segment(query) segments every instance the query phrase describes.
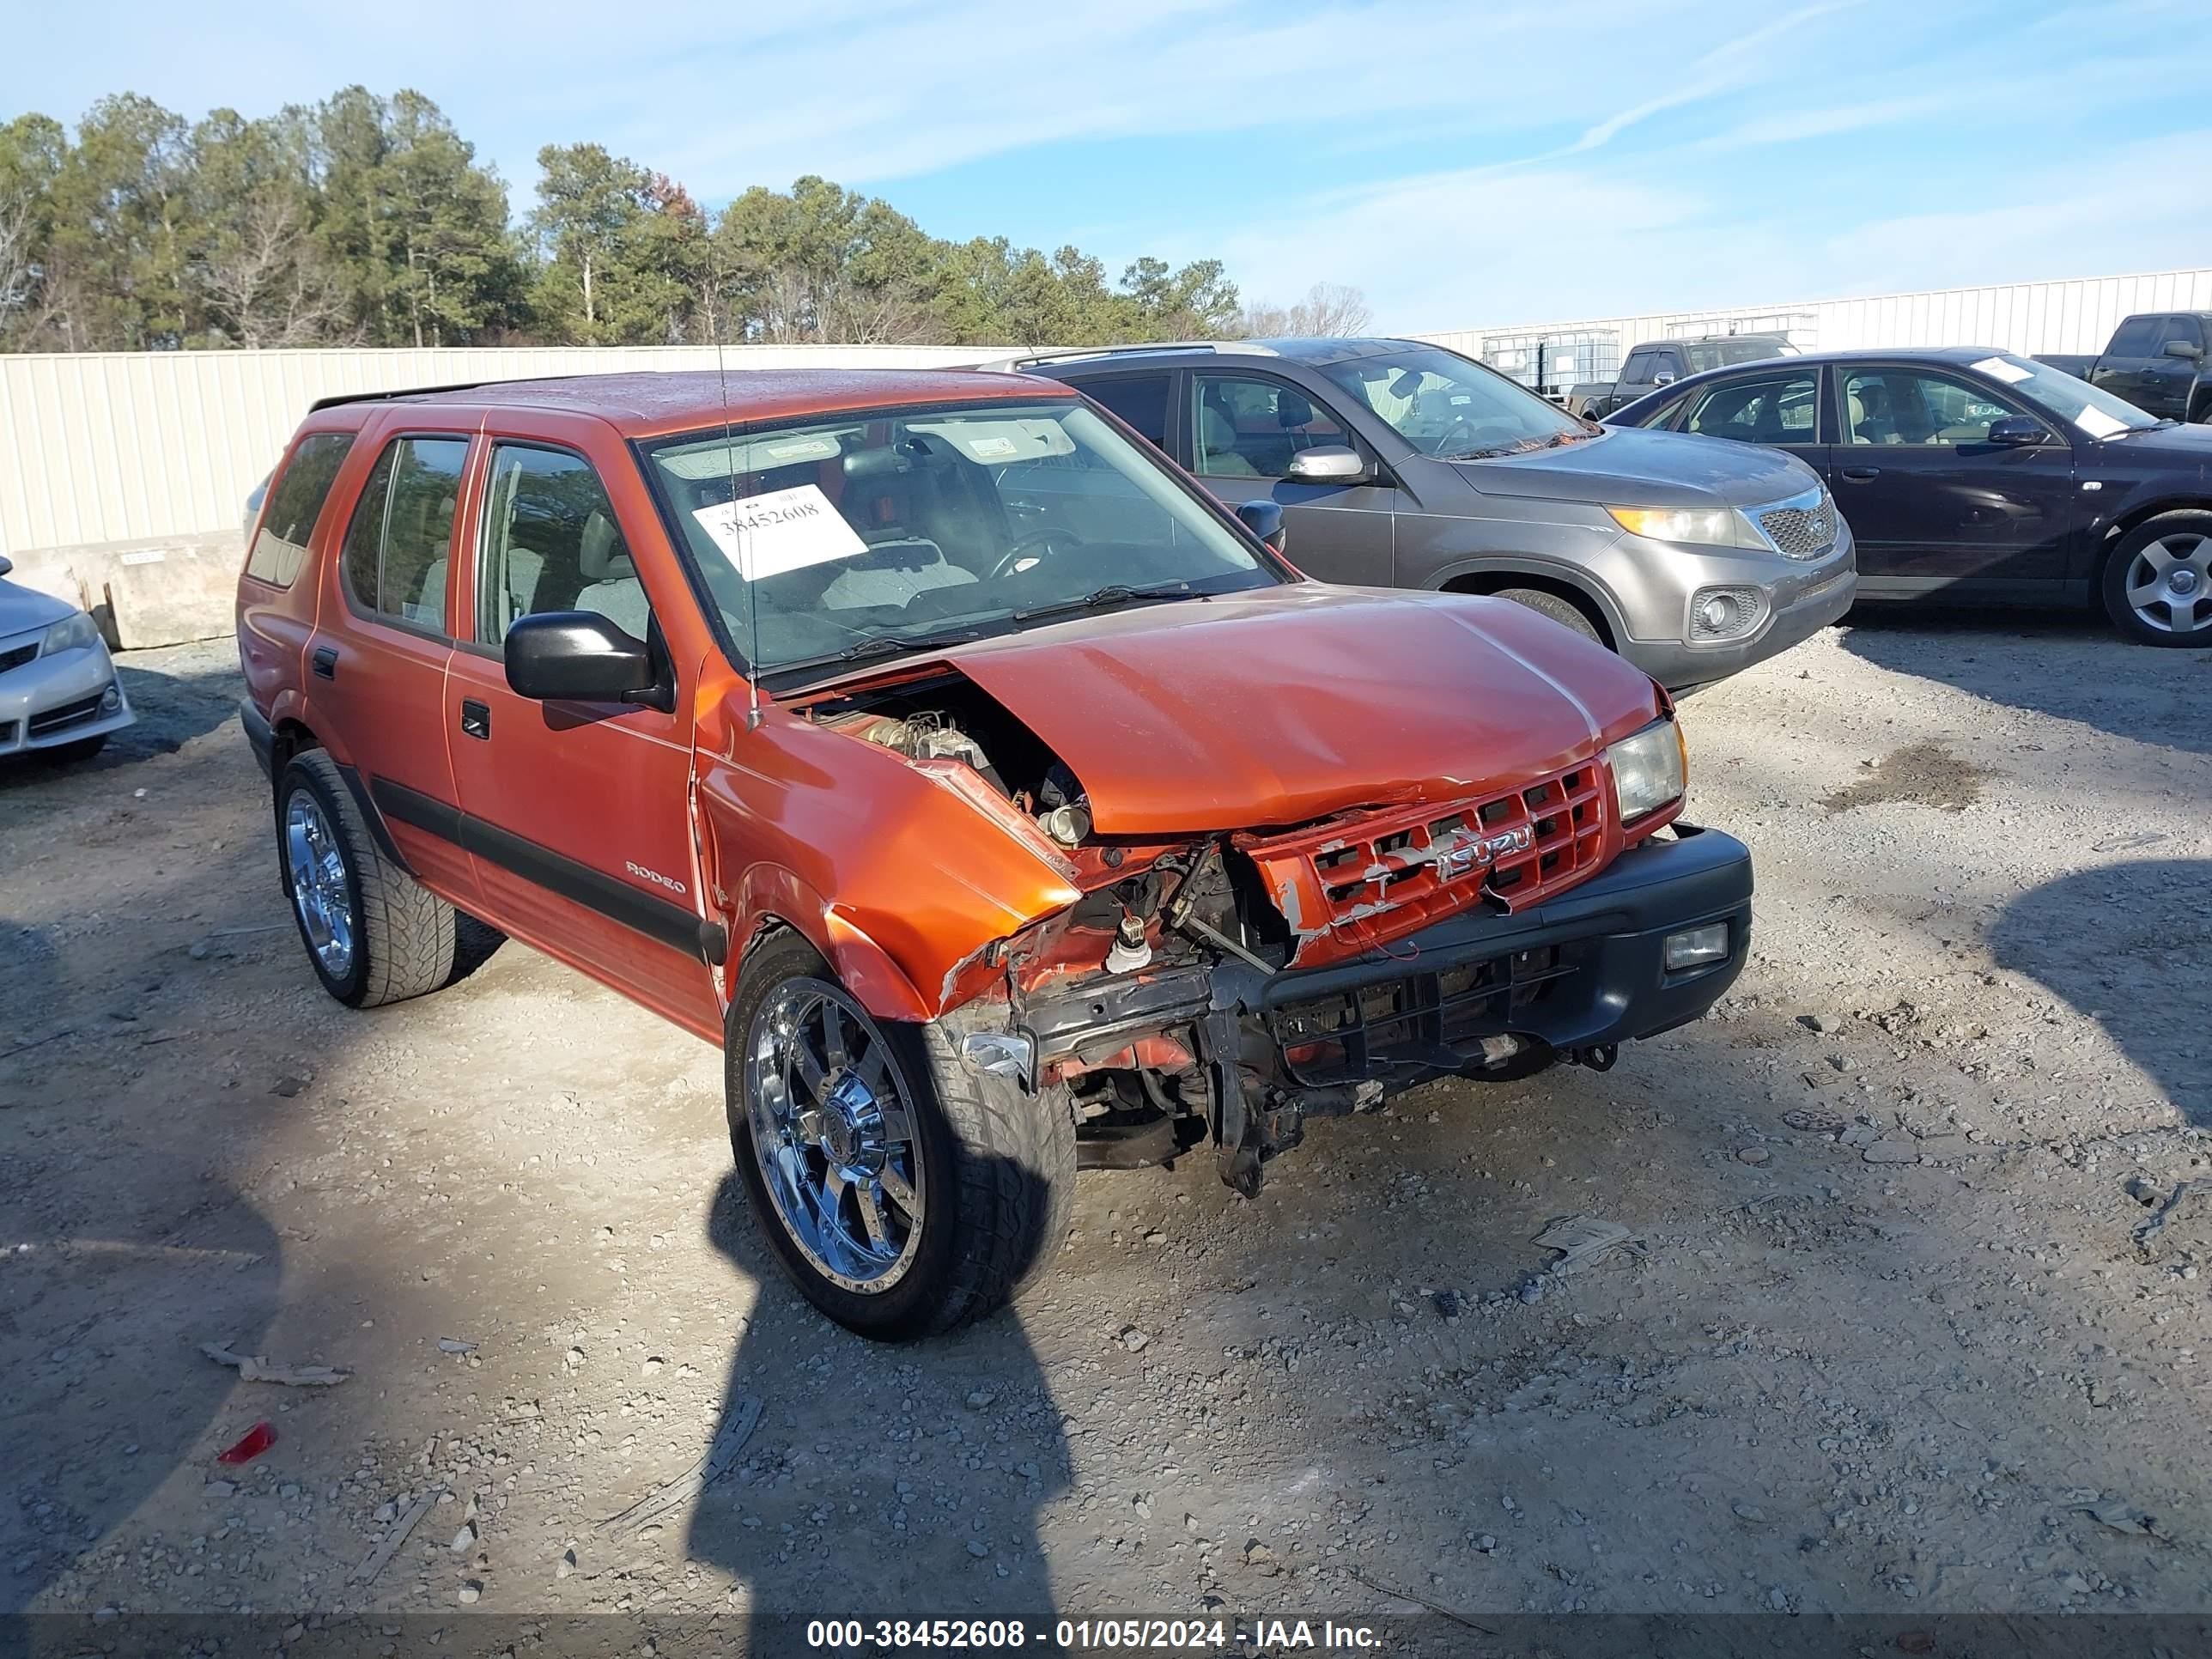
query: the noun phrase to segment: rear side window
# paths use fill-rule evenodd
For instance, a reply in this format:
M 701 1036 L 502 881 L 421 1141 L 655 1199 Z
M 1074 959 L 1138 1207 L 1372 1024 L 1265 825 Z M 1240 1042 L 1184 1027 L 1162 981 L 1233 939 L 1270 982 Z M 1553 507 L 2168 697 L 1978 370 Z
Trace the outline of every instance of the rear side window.
M 1113 378 L 1089 382 L 1080 387 L 1088 396 L 1113 413 L 1155 447 L 1164 450 L 1170 379 L 1164 374 Z
M 279 587 L 289 587 L 295 579 L 306 555 L 307 543 L 354 439 L 349 432 L 324 432 L 311 434 L 298 443 L 270 490 L 246 565 L 247 575 Z
M 2159 316 L 2146 316 L 2126 319 L 2115 332 L 2107 349 L 2107 355 L 2120 357 L 2146 357 L 2155 354 L 2162 348 L 2159 337 L 2166 319 Z
M 468 440 L 457 437 L 403 437 L 393 441 L 378 459 L 349 524 L 342 556 L 343 578 L 356 608 L 420 628 L 445 632 L 448 556 Z

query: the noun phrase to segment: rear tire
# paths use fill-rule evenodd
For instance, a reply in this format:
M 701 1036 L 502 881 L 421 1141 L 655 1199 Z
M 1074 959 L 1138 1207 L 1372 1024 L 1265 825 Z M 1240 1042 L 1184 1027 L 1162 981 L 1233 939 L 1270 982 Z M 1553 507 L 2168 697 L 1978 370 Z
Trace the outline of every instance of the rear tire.
M 2184 648 L 2212 647 L 2212 512 L 2186 510 L 2156 514 L 2122 537 L 2106 560 L 2100 583 L 2100 598 L 2107 618 L 2124 638 L 2149 646 Z
M 1012 1079 L 972 1074 L 957 1060 L 952 1036 L 940 1024 L 878 1020 L 865 1012 L 803 938 L 787 933 L 763 945 L 746 963 L 726 1024 L 726 1095 L 733 1152 L 757 1225 L 793 1285 L 823 1314 L 865 1338 L 897 1343 L 947 1332 L 988 1316 L 1012 1299 L 1066 1241 L 1077 1164 L 1073 1120 L 1062 1089 L 1027 1096 Z M 825 1036 L 824 1011 L 835 1011 L 836 1036 Z
M 1606 643 L 1597 626 L 1579 605 L 1553 592 L 1543 590 L 1517 587 L 1497 590 L 1491 597 L 1512 601 L 1560 623 L 1595 643 Z
M 455 976 L 457 912 L 384 855 L 335 762 L 321 750 L 295 755 L 279 776 L 276 807 L 280 872 L 310 963 L 329 994 L 352 1007 L 372 1007 L 400 1001 L 441 988 Z

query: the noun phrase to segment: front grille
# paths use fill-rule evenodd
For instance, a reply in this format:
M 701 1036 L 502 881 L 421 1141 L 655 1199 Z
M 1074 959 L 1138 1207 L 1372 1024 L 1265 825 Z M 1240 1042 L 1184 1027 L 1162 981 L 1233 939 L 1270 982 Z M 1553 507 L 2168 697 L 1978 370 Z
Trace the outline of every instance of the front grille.
M 1298 961 L 1310 938 L 1327 933 L 1346 949 L 1362 949 L 1410 932 L 1488 895 L 1512 911 L 1540 901 L 1595 872 L 1604 856 L 1610 794 L 1594 760 L 1500 795 L 1441 808 L 1433 805 L 1347 814 L 1279 836 L 1238 836 L 1232 844 L 1251 859 L 1297 940 L 1292 960 Z
M 98 714 L 101 700 L 100 695 L 96 695 L 30 716 L 27 725 L 29 738 L 36 738 L 94 718 Z
M 1481 1058 L 1481 1039 L 1525 1029 L 1533 1008 L 1563 990 L 1561 983 L 1580 967 L 1579 946 L 1572 944 L 1524 951 L 1433 972 L 1418 973 L 1310 1001 L 1288 1004 L 1267 1014 L 1267 1024 L 1287 1074 L 1302 1087 L 1319 1087 L 1404 1072 L 1458 1072 Z
M 1758 511 L 1757 516 L 1763 532 L 1780 553 L 1790 558 L 1808 561 L 1820 558 L 1832 550 L 1837 542 L 1838 519 L 1833 501 L 1825 489 L 1818 489 Z
M 40 645 L 36 640 L 27 643 L 0 651 L 0 673 L 3 673 L 33 660 L 39 653 Z

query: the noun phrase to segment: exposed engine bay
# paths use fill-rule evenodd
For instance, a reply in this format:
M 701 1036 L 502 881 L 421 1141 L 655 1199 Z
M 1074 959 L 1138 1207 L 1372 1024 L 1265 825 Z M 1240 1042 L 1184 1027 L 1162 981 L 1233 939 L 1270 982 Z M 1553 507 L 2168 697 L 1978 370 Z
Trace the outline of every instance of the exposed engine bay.
M 988 981 L 944 1016 L 971 1067 L 1070 1092 L 1084 1163 L 1108 1168 L 1164 1164 L 1211 1140 L 1224 1180 L 1246 1194 L 1257 1191 L 1262 1162 L 1297 1142 L 1304 1117 L 1376 1109 L 1392 1094 L 1441 1075 L 1510 1080 L 1564 1060 L 1602 1068 L 1613 1063 L 1612 1045 L 1563 1052 L 1512 1028 L 1519 1013 L 1574 964 L 1557 948 L 1288 1003 L 1269 994 L 1286 973 L 1393 954 L 1390 943 L 1457 911 L 1508 912 L 1528 895 L 1554 892 L 1601 861 L 1608 849 L 1596 769 L 1590 763 L 1494 798 L 1449 808 L 1403 803 L 1345 811 L 1319 821 L 1163 840 L 1097 835 L 1083 781 L 1026 724 L 959 671 L 940 665 L 910 677 L 833 693 L 805 707 L 817 724 L 889 750 L 938 776 L 1050 860 L 1083 895 L 1074 904 L 981 952 Z

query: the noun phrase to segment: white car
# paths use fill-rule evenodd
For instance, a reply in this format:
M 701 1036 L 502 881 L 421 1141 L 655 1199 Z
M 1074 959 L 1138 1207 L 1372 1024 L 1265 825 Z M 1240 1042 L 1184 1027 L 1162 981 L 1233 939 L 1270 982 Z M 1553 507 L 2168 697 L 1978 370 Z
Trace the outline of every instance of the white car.
M 0 758 L 36 752 L 64 760 L 85 759 L 98 752 L 110 734 L 133 723 L 132 714 L 97 625 L 87 613 L 63 600 L 3 580 L 13 568 L 10 561 L 0 556 Z

